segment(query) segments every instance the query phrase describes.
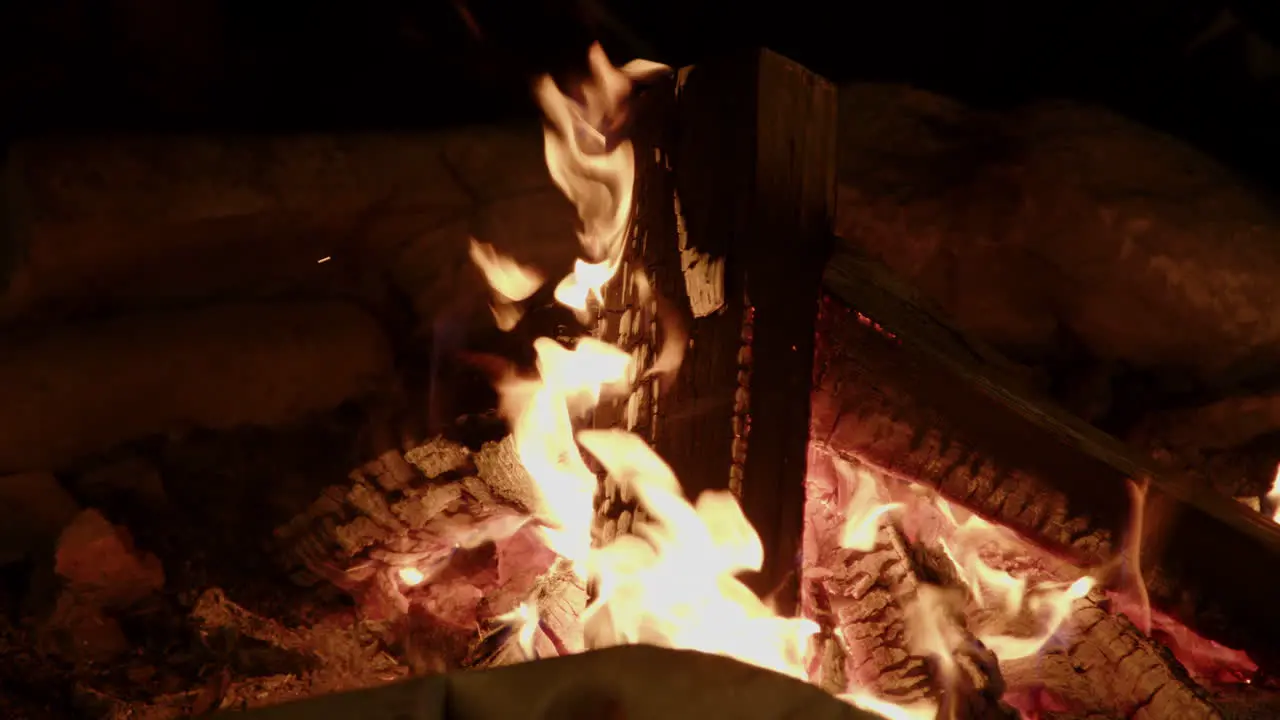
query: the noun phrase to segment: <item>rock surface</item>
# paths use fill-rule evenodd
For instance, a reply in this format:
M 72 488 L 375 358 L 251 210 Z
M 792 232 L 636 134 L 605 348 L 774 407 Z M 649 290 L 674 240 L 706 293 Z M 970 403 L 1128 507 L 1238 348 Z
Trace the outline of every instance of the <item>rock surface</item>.
M 576 250 L 572 210 L 551 184 L 546 171 L 537 126 L 483 127 L 425 134 L 261 136 L 116 136 L 25 140 L 10 152 L 4 223 L 14 261 L 0 304 L 0 318 L 10 319 L 38 312 L 73 314 L 106 308 L 128 309 L 221 296 L 256 297 L 303 292 L 358 291 L 360 283 L 390 277 L 425 310 L 433 310 L 459 291 L 458 281 L 467 279 L 467 236 L 474 235 L 514 252 L 520 259 L 567 267 Z
M 390 373 L 391 359 L 385 336 L 372 317 L 348 303 L 318 302 L 244 303 L 123 316 L 101 322 L 57 329 L 32 337 L 8 339 L 0 359 L 0 471 L 58 469 L 90 453 L 101 452 L 123 442 L 151 435 L 195 428 L 225 429 L 245 425 L 278 425 L 374 392 Z
M 1053 355 L 1063 335 L 1074 336 L 1092 356 L 1144 368 L 1187 371 L 1194 380 L 1213 386 L 1227 384 L 1238 375 L 1265 372 L 1280 354 L 1280 217 L 1268 201 L 1223 167 L 1191 147 L 1104 110 L 1065 103 L 1042 103 L 999 114 L 979 112 L 935 95 L 894 86 L 856 85 L 843 88 L 839 234 L 872 250 L 971 329 L 1003 347 L 1036 360 Z
M 0 477 L 0 508 L 4 514 L 0 518 L 0 565 L 17 560 L 41 549 L 51 549 L 62 531 L 80 510 L 77 502 L 51 473 L 31 472 Z

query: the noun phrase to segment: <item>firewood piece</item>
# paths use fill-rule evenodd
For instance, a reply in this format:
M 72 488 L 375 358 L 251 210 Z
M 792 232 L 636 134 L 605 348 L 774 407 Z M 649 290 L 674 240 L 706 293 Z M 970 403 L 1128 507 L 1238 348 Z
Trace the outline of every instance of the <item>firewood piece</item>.
M 506 514 L 514 517 L 527 512 L 513 489 L 529 486 L 527 474 L 514 458 L 508 442 L 487 444 L 477 453 L 449 440 L 435 438 L 407 453 L 405 459 L 426 478 L 425 482 L 378 482 L 376 478 L 394 461 L 385 455 L 352 472 L 348 486 L 330 486 L 311 506 L 275 531 L 276 559 L 300 584 L 309 585 L 323 577 L 333 581 L 352 568 L 361 568 L 356 577 L 347 578 L 358 584 L 370 579 L 364 561 L 372 557 L 384 562 L 443 551 L 460 539 L 452 536 L 463 531 L 463 520 L 441 521 L 456 512 L 476 521 L 476 532 L 499 525 Z M 450 536 L 443 539 L 435 537 L 442 532 Z
M 601 336 L 633 353 L 647 371 L 662 350 L 662 341 L 679 335 L 669 320 L 677 317 L 687 334 L 682 365 L 674 378 L 658 376 L 642 382 L 634 397 L 597 409 L 597 424 L 632 428 L 651 441 L 693 498 L 703 490 L 730 488 L 765 545 L 763 572 L 748 580 L 757 592 L 773 594 L 783 614 L 794 609 L 797 584 L 795 562 L 801 533 L 815 303 L 830 236 L 835 190 L 835 91 L 829 83 L 785 58 L 766 51 L 755 51 L 680 70 L 676 80 L 653 89 L 642 99 L 634 122 L 637 165 L 636 212 L 627 265 L 606 296 Z M 606 497 L 612 517 L 635 508 L 613 495 Z M 642 271 L 658 295 L 647 298 L 635 277 Z
M 429 677 L 360 692 L 328 696 L 254 711 L 244 715 L 216 715 L 224 720 L 336 720 L 355 716 L 377 720 L 400 718 L 407 720 L 539 720 L 553 718 L 600 718 L 623 717 L 633 720 L 674 720 L 731 717 L 747 720 L 773 720 L 802 717 L 817 720 L 869 720 L 874 717 L 826 694 L 808 683 L 719 656 L 634 645 L 475 672 Z
M 1045 690 L 1075 713 L 1101 713 L 1140 720 L 1219 720 L 1223 717 L 1205 693 L 1158 643 L 1144 636 L 1122 616 L 1113 614 L 1106 606 L 1106 600 L 1097 592 L 1077 601 L 1069 617 L 1050 644 L 1035 656 L 1001 663 L 1005 680 L 1015 696 L 1031 697 L 1034 690 Z
M 880 529 L 875 547 L 871 551 L 840 550 L 844 563 L 822 584 L 829 597 L 837 631 L 843 635 L 849 653 L 848 670 L 857 685 L 874 690 L 877 695 L 896 703 L 909 705 L 925 700 L 941 701 L 944 706 L 940 716 L 963 718 L 1014 717 L 999 702 L 1005 686 L 994 658 L 964 627 L 962 619 L 939 613 L 926 620 L 938 624 L 938 635 L 959 638 L 958 646 L 945 649 L 956 664 L 953 678 L 940 672 L 935 659 L 916 650 L 920 645 L 911 636 L 925 629 L 912 625 L 934 611 L 921 608 L 922 583 L 900 531 L 889 524 Z
M 513 623 L 497 619 L 490 622 L 488 630 L 481 631 L 482 639 L 471 651 L 472 657 L 463 666 L 479 668 L 512 664 L 540 658 L 548 658 L 572 652 L 581 652 L 585 646 L 580 617 L 587 604 L 587 591 L 584 583 L 564 561 L 560 560 L 537 580 L 530 601 L 537 614 L 537 628 L 534 632 L 533 657 L 527 656 L 519 641 L 519 628 Z M 496 638 L 497 648 L 492 647 Z
M 516 454 L 513 437 L 509 435 L 498 442 L 485 443 L 473 458 L 479 477 L 484 480 L 495 497 L 515 507 L 528 511 L 535 511 L 540 505 L 536 488 L 531 477 Z
M 840 547 L 847 519 L 840 499 L 858 496 L 871 488 L 847 486 L 850 481 L 876 483 L 871 474 L 846 475 L 835 470 L 836 459 L 818 448 L 810 448 L 808 462 L 805 551 L 806 615 L 815 619 L 828 640 L 839 639 L 840 653 L 827 642 L 828 660 L 840 663 L 839 669 L 823 663 L 823 680 L 830 683 L 842 676 L 851 682 L 848 688 L 868 689 L 888 701 L 908 705 L 927 700 L 940 704 L 940 717 L 973 718 L 1002 717 L 1009 711 L 999 703 L 1004 687 L 996 660 L 966 629 L 964 618 L 945 609 L 946 602 L 930 602 L 942 589 L 925 583 L 925 570 L 900 530 L 887 516 L 881 519 L 871 545 Z M 947 648 L 926 646 L 923 637 L 933 639 L 946 638 Z M 940 653 L 955 664 L 944 668 L 933 653 Z M 836 692 L 849 691 L 843 683 Z
M 1260 665 L 1274 667 L 1280 663 L 1280 626 L 1272 620 L 1280 599 L 1280 575 L 1256 572 L 1280 561 L 1280 527 L 1215 491 L 1159 471 L 1111 437 L 1022 390 L 1008 372 L 1009 362 L 940 318 L 939 314 L 877 264 L 843 245 L 828 265 L 824 283 L 829 292 L 820 316 L 812 431 L 815 442 L 898 477 L 936 487 L 944 496 L 1084 565 L 1110 559 L 1129 521 L 1128 479 L 1150 478 L 1142 557 L 1153 603 L 1205 636 L 1249 653 Z
M 427 479 L 433 479 L 450 472 L 458 470 L 467 465 L 471 458 L 471 453 L 465 446 L 444 438 L 437 437 L 429 440 L 422 445 L 412 449 L 405 454 L 405 459 L 414 465 Z

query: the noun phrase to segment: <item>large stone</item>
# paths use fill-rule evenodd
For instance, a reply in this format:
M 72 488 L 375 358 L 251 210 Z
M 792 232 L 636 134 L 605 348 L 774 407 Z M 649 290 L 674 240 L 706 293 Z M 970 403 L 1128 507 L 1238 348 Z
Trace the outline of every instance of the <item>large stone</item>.
M 7 282 L 0 300 L 0 321 L 43 311 L 61 315 L 152 307 L 196 299 L 269 296 L 301 291 L 347 291 L 354 277 L 372 276 L 426 284 L 401 287 L 422 307 L 434 310 L 443 304 L 437 297 L 456 293 L 469 235 L 477 235 L 541 264 L 551 247 L 552 264 L 564 266 L 577 250 L 570 208 L 555 190 L 546 171 L 539 128 L 530 126 L 481 127 L 431 133 L 276 136 L 98 136 L 28 139 L 10 148 L 0 218 Z
M 0 477 L 0 565 L 20 559 L 28 554 L 51 548 L 64 528 L 79 511 L 77 502 L 52 474 L 41 472 L 29 472 Z
M 334 301 L 226 305 L 124 316 L 96 323 L 57 329 L 34 337 L 7 339 L 0 361 L 0 471 L 59 469 L 84 456 L 136 438 L 194 428 L 223 429 L 246 425 L 279 425 L 378 391 L 391 375 L 392 363 L 387 341 L 374 318 L 354 306 Z
M 1101 109 L 1060 102 L 1041 103 L 997 114 L 974 110 L 937 95 L 894 86 L 854 85 L 843 88 L 838 233 L 875 253 L 970 330 L 1025 360 L 1050 363 L 1066 354 L 1072 342 L 1099 361 L 1183 376 L 1188 383 L 1213 390 L 1268 371 L 1280 357 L 1280 220 L 1264 198 L 1228 170 L 1187 144 Z

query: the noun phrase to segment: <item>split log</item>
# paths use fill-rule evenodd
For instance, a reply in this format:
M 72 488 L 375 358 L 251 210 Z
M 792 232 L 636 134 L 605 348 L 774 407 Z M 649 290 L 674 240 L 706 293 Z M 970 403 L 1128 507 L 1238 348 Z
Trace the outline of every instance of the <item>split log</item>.
M 596 422 L 603 426 L 623 426 L 641 433 L 673 468 L 691 498 L 707 488 L 732 490 L 765 545 L 765 567 L 750 582 L 759 593 L 775 593 L 782 613 L 795 608 L 796 560 L 800 542 L 814 312 L 834 204 L 835 92 L 827 82 L 776 54 L 757 51 L 681 70 L 675 81 L 651 90 L 642 100 L 635 125 L 637 179 L 634 225 L 624 269 L 606 298 L 600 335 L 634 353 L 643 370 L 650 368 L 664 340 L 673 337 L 672 318 L 688 333 L 683 363 L 674 378 L 658 374 L 627 400 L 597 409 Z M 635 506 L 611 487 L 605 491 L 598 512 L 605 534 L 625 531 L 634 518 Z M 635 279 L 642 271 L 659 297 L 647 298 Z
M 672 720 L 731 717 L 747 720 L 778 720 L 803 717 L 818 720 L 868 720 L 872 717 L 802 681 L 718 656 L 644 646 L 626 646 L 489 670 L 426 678 L 365 691 L 341 694 L 252 711 L 242 715 L 218 715 L 225 720 L 338 720 L 356 716 L 373 720 L 497 720 L 548 720 L 552 718 L 627 718 L 631 720 Z
M 510 439 L 486 443 L 477 452 L 450 439 L 436 438 L 402 456 L 392 450 L 351 473 L 349 485 L 333 485 L 305 511 L 275 531 L 279 562 L 296 573 L 295 580 L 306 585 L 327 578 L 350 589 L 373 580 L 374 575 L 404 567 L 426 567 L 447 562 L 460 544 L 480 544 L 486 538 L 510 531 L 530 513 L 520 491 L 529 492 L 532 484 L 522 467 L 501 461 L 510 450 Z
M 965 627 L 964 620 L 938 603 L 922 603 L 922 596 L 937 588 L 926 587 L 918 561 L 901 530 L 888 519 L 878 530 L 870 547 L 842 548 L 840 534 L 845 518 L 841 500 L 852 494 L 826 453 L 813 448 L 809 457 L 804 586 L 805 610 L 836 643 L 830 658 L 825 658 L 823 674 L 846 679 L 827 690 L 843 694 L 848 687 L 869 690 L 882 699 L 907 707 L 922 702 L 938 703 L 940 718 L 986 718 L 1013 717 L 1000 702 L 1005 688 L 995 657 Z M 925 637 L 946 639 L 947 647 L 930 646 Z M 946 652 L 946 669 L 938 662 L 938 652 Z M 858 482 L 875 482 L 869 474 L 863 474 Z M 840 663 L 837 669 L 826 663 Z
M 518 640 L 519 621 L 505 617 L 527 602 L 536 610 L 535 655 L 545 657 L 583 650 L 583 641 L 578 619 L 586 604 L 586 587 L 542 542 L 530 522 L 539 502 L 530 477 L 516 458 L 510 435 L 471 446 L 440 436 L 402 455 L 392 450 L 353 472 L 347 485 L 333 485 L 304 512 L 276 531 L 277 561 L 298 584 L 311 585 L 325 579 L 355 598 L 364 616 L 387 621 L 385 643 L 421 672 L 439 672 L 466 667 L 486 667 L 527 660 Z
M 1022 710 L 1029 712 L 1051 710 L 1083 715 L 1095 713 L 1141 720 L 1219 720 L 1224 716 L 1204 692 L 1162 646 L 1140 633 L 1124 616 L 1113 614 L 1101 594 L 1096 592 L 1076 602 L 1067 620 L 1048 646 L 1034 656 L 1000 664 L 1002 671 Z
M 88 454 L 101 452 L 126 441 L 190 428 L 227 429 L 239 426 L 283 424 L 383 390 L 392 376 L 391 352 L 377 321 L 356 307 L 343 302 L 317 301 L 217 305 L 174 311 L 139 314 L 6 339 L 0 363 L 0 470 L 59 470 Z
M 940 319 L 937 313 L 875 263 L 846 249 L 829 263 L 824 284 L 834 297 L 825 299 L 820 320 L 812 431 L 815 442 L 900 478 L 933 486 L 945 496 L 1084 566 L 1106 562 L 1118 553 L 1130 510 L 1128 479 L 1150 478 L 1149 515 L 1144 526 L 1142 563 L 1154 603 L 1197 631 L 1228 646 L 1247 651 L 1262 665 L 1277 666 L 1280 630 L 1272 615 L 1280 599 L 1280 578 L 1258 569 L 1274 567 L 1280 556 L 1280 528 L 1258 514 L 1187 479 L 1158 472 L 1114 439 L 1021 390 L 997 354 Z

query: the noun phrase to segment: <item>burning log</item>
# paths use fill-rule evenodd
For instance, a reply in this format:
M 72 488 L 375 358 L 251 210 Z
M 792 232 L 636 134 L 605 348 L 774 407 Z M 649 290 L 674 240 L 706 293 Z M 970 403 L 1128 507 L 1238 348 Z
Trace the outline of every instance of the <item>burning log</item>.
M 948 324 L 877 265 L 850 252 L 840 252 L 828 266 L 824 284 L 833 296 L 824 300 L 819 326 L 812 428 L 814 443 L 900 478 L 934 487 L 944 496 L 1086 567 L 1115 561 L 1133 509 L 1127 487 L 1129 479 L 1151 478 L 1147 523 L 1143 524 L 1141 563 L 1153 603 L 1208 637 L 1247 652 L 1263 665 L 1276 663 L 1280 632 L 1272 617 L 1280 597 L 1280 583 L 1256 569 L 1273 566 L 1280 555 L 1280 528 L 1241 505 L 1183 479 L 1158 473 L 1113 439 L 1020 390 L 999 357 Z
M 774 593 L 780 612 L 788 615 L 796 600 L 795 560 L 800 541 L 814 311 L 834 205 L 835 91 L 825 80 L 770 52 L 755 52 L 682 70 L 674 82 L 654 88 L 641 101 L 635 131 L 637 165 L 636 214 L 627 257 L 619 278 L 607 291 L 599 336 L 629 351 L 650 377 L 631 397 L 596 408 L 596 426 L 630 428 L 645 437 L 673 469 L 690 498 L 707 489 L 731 489 L 764 543 L 766 564 L 752 586 L 760 594 Z M 604 537 L 628 530 L 638 511 L 625 488 L 606 486 L 596 509 Z M 684 356 L 678 372 L 664 366 L 664 346 Z
M 359 599 L 364 614 L 392 621 L 387 641 L 424 670 L 496 665 L 527 659 L 512 631 L 519 625 L 504 617 L 517 610 L 524 599 L 533 597 L 543 655 L 554 655 L 583 647 L 577 617 L 585 604 L 585 588 L 554 562 L 554 555 L 532 536 L 531 510 L 539 506 L 527 473 L 515 457 L 510 436 L 479 443 L 478 450 L 440 436 L 402 455 L 392 450 L 352 473 L 350 485 L 330 487 L 310 508 L 276 531 L 278 559 L 297 583 L 309 585 L 325 579 Z
M 842 529 L 848 489 L 845 476 L 836 471 L 830 456 L 814 448 L 809 454 L 808 519 L 805 541 L 805 613 L 816 619 L 837 648 L 823 660 L 823 672 L 838 678 L 829 689 L 840 694 L 850 683 L 871 690 L 882 700 L 909 707 L 926 703 L 938 706 L 938 717 L 1004 717 L 1009 710 L 999 703 L 1005 687 L 995 657 L 972 636 L 961 617 L 936 600 L 938 588 L 926 583 L 925 575 L 928 571 L 896 523 L 865 524 L 861 531 L 863 536 L 849 541 Z M 874 523 L 879 519 L 873 514 L 864 519 Z M 872 481 L 865 476 L 856 482 Z
M 1025 712 L 1046 711 L 1116 714 L 1137 720 L 1176 718 L 1191 720 L 1216 720 L 1223 717 L 1204 692 L 1169 655 L 1167 650 L 1140 632 L 1124 616 L 1114 614 L 1102 594 L 1097 592 L 1077 601 L 1057 638 L 1037 655 L 1001 664 L 1008 685 L 1017 689 L 1017 703 Z

